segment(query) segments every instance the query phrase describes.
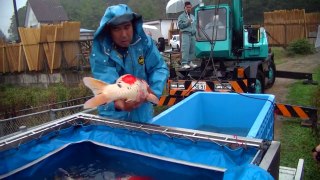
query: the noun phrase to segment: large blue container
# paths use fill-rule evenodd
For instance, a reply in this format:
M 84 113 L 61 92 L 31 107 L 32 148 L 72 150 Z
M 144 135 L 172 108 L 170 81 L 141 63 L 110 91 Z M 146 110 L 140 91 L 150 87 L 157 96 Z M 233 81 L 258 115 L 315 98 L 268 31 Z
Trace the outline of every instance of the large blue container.
M 155 179 L 222 179 L 227 180 L 232 179 L 236 176 L 240 176 L 244 179 L 253 179 L 250 177 L 258 177 L 255 179 L 270 179 L 271 175 L 264 170 L 269 170 L 275 178 L 280 172 L 272 169 L 279 167 L 279 144 L 262 139 L 273 140 L 273 126 L 274 118 L 273 113 L 274 95 L 242 94 L 199 92 L 190 96 L 174 106 L 155 117 L 150 124 L 135 123 L 108 119 L 98 116 L 81 113 L 70 116 L 0 139 L 0 179 L 51 179 L 58 175 L 63 178 L 74 177 L 100 177 L 105 176 L 120 177 L 135 176 L 142 177 L 146 176 Z M 235 135 L 245 137 L 238 139 L 229 135 Z M 221 133 L 216 134 L 210 132 Z
M 108 174 L 116 177 L 131 176 L 146 176 L 156 180 L 159 179 L 212 179 L 222 179 L 226 171 L 241 168 L 247 169 L 250 164 L 257 161 L 260 152 L 259 147 L 253 146 L 232 148 L 219 141 L 212 141 L 208 139 L 184 138 L 174 135 L 181 132 L 177 130 L 171 131 L 166 127 L 143 124 L 130 123 L 113 120 L 102 119 L 99 117 L 87 115 L 74 116 L 37 127 L 2 140 L 0 138 L 0 179 L 52 179 L 57 175 L 62 178 L 75 177 L 100 177 Z M 251 172 L 255 172 L 249 167 Z
M 239 136 L 256 138 L 261 139 L 272 140 L 274 135 L 273 129 L 274 121 L 274 105 L 275 99 L 274 95 L 262 94 L 244 94 L 212 92 L 196 92 L 182 101 L 153 118 L 152 122 L 150 123 L 165 126 L 198 130 Z

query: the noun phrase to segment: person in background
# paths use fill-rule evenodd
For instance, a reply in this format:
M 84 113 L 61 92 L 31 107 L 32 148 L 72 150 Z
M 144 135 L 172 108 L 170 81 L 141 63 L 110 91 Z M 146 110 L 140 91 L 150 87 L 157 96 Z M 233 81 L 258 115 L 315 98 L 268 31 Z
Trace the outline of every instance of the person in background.
M 178 18 L 178 26 L 180 30 L 181 34 L 181 42 L 182 60 L 181 64 L 183 69 L 188 69 L 192 67 L 193 68 L 197 67 L 198 66 L 191 61 L 196 58 L 195 57 L 195 40 L 196 31 L 195 24 L 195 19 L 194 15 L 191 14 L 192 6 L 190 2 L 186 0 L 185 5 L 185 10 Z
M 92 73 L 94 78 L 101 80 L 107 83 L 113 84 L 121 76 L 125 74 L 131 74 L 146 81 L 155 95 L 159 98 L 162 94 L 169 72 L 166 64 L 153 41 L 144 31 L 142 25 L 143 23 L 141 15 L 132 12 L 131 8 L 124 4 L 118 4 L 107 8 L 104 15 L 101 20 L 100 25 L 94 35 L 92 51 L 90 57 L 90 62 Z M 119 100 L 112 103 L 105 104 L 98 107 L 99 115 L 114 119 L 139 122 L 147 122 L 153 118 L 153 105 L 150 103 L 145 101 L 141 102 L 127 102 L 124 100 Z
M 313 159 L 317 161 L 318 162 L 320 162 L 320 144 L 318 145 L 314 148 L 312 150 L 312 155 Z

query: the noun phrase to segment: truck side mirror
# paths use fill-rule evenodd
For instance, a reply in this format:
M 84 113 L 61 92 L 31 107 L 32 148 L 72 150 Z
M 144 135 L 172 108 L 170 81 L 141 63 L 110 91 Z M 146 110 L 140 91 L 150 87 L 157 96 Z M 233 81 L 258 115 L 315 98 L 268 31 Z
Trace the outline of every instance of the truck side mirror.
M 253 28 L 251 27 L 247 29 L 248 31 L 248 42 L 251 43 L 258 43 L 260 38 L 260 29 L 258 28 Z

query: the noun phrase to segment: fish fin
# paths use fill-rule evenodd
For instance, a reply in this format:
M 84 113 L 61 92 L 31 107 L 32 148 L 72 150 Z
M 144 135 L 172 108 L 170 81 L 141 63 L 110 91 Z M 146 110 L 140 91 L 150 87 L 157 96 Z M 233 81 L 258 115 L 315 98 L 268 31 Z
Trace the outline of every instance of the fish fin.
M 159 98 L 158 100 L 157 96 L 152 93 L 149 93 L 147 97 L 147 99 L 149 102 L 153 102 L 152 103 L 157 105 L 159 102 Z
M 85 102 L 84 105 L 84 109 L 93 108 L 98 106 L 104 104 L 111 102 L 111 100 L 110 100 L 106 97 L 107 96 L 103 94 L 99 94 Z
M 129 103 L 134 101 L 131 99 L 126 99 L 126 101 L 124 102 Z
M 146 101 L 152 102 L 154 104 L 158 104 L 159 102 L 159 100 L 155 94 L 149 86 L 147 88 L 148 93 L 149 93 L 146 99 L 148 100 Z
M 95 79 L 91 77 L 84 77 L 83 80 L 84 84 L 89 88 L 91 89 L 95 96 L 96 95 L 101 94 L 103 91 L 104 87 L 109 85 L 109 84 L 104 82 L 100 80 Z

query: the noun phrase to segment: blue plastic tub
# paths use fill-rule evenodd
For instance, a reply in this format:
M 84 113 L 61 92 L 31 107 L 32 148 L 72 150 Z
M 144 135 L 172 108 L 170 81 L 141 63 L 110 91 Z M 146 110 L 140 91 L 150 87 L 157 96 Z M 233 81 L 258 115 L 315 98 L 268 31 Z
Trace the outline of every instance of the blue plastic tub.
M 182 128 L 205 131 L 247 137 L 269 140 L 273 140 L 274 132 L 274 116 L 273 112 L 275 99 L 274 95 L 262 94 L 241 94 L 229 93 L 207 92 L 196 92 L 182 101 L 153 118 L 150 124 L 153 124 L 178 128 Z

